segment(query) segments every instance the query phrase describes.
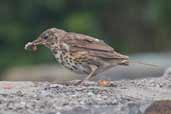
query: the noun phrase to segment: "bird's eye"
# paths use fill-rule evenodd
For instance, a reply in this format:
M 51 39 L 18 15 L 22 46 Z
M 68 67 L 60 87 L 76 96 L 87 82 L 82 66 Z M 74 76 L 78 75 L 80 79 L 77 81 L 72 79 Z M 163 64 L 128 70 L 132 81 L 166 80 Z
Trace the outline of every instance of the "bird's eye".
M 48 39 L 48 34 L 47 34 L 42 38 L 47 39 Z

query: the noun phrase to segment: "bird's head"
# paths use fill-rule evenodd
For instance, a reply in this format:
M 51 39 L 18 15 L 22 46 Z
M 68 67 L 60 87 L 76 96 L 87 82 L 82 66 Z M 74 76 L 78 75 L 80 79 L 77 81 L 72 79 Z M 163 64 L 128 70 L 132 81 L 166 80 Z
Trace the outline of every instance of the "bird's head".
M 35 46 L 33 47 L 35 47 L 39 45 L 43 45 L 49 48 L 53 48 L 51 47 L 55 45 L 56 47 L 58 43 L 58 41 L 59 39 L 63 37 L 65 37 L 63 36 L 67 33 L 65 31 L 60 29 L 55 28 L 51 28 L 49 29 L 48 29 L 41 33 L 37 39 L 33 41 L 28 43 L 27 45 L 26 43 L 25 49 L 29 49 L 27 48 Z

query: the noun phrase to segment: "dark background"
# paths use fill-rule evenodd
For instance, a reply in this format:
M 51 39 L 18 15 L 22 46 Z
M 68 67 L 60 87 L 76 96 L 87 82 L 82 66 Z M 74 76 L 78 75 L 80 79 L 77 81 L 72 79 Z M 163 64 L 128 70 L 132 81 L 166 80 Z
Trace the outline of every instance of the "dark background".
M 55 64 L 54 59 L 49 50 L 43 47 L 40 47 L 39 51 L 35 53 L 25 51 L 24 46 L 27 42 L 33 40 L 43 31 L 48 28 L 54 27 L 64 29 L 67 31 L 77 32 L 93 36 L 103 40 L 120 52 L 124 54 L 147 53 L 153 53 L 170 52 L 171 46 L 171 0 L 103 0 L 0 0 L 0 68 L 0 74 L 10 68 L 18 66 L 29 66 L 43 64 Z

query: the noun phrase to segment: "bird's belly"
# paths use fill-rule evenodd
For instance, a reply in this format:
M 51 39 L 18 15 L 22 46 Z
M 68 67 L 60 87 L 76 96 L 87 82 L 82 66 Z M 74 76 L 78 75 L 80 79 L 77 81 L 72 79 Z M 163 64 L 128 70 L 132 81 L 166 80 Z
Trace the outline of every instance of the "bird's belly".
M 89 74 L 90 72 L 90 68 L 86 65 L 79 63 L 79 64 L 72 61 L 67 61 L 63 63 L 63 66 L 72 71 L 78 73 L 85 74 Z
M 76 62 L 72 59 L 68 59 L 70 58 L 66 59 L 63 61 L 64 68 L 65 67 L 74 72 L 84 74 L 89 74 L 90 70 L 90 68 L 88 67 L 89 66 L 83 63 L 78 63 Z

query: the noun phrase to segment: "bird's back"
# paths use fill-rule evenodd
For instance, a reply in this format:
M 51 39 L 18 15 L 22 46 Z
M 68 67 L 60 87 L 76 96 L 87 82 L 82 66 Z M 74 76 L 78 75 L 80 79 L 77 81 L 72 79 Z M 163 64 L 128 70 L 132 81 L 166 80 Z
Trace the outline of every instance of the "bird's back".
M 69 46 L 70 48 L 70 52 L 83 51 L 87 51 L 90 56 L 97 57 L 105 59 L 128 59 L 128 56 L 126 56 L 117 52 L 110 46 L 103 41 L 90 36 L 85 35 L 76 33 L 68 33 L 63 40 L 63 42 Z

